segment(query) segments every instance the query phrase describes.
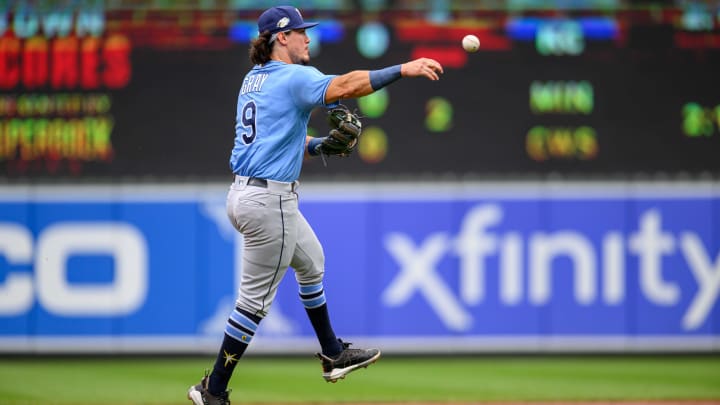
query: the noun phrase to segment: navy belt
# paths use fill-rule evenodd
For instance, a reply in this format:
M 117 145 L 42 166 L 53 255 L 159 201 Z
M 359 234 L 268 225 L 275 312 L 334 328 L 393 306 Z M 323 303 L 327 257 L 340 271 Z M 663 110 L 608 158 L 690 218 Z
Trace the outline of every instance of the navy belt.
M 259 187 L 266 188 L 268 187 L 268 183 L 266 179 L 251 177 L 250 177 L 247 182 L 248 185 L 253 186 Z
M 299 182 L 296 181 L 292 182 L 283 182 L 277 181 L 254 177 L 247 177 L 243 176 L 235 175 L 234 183 L 239 184 L 244 184 L 249 186 L 253 186 L 267 189 L 272 192 L 294 192 L 297 188 L 299 186 Z

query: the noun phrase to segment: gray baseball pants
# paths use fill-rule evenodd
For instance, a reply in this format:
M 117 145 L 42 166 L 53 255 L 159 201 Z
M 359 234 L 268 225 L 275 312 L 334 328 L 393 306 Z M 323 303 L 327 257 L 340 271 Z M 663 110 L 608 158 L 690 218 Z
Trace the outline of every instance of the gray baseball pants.
M 232 224 L 244 236 L 244 245 L 241 282 L 236 303 L 237 307 L 261 317 L 265 317 L 276 295 L 278 286 L 289 266 L 293 268 L 297 282 L 302 285 L 322 283 L 324 272 L 324 254 L 320 243 L 314 231 L 298 208 L 297 182 L 289 183 L 235 176 L 235 180 L 228 191 L 226 203 L 227 213 Z

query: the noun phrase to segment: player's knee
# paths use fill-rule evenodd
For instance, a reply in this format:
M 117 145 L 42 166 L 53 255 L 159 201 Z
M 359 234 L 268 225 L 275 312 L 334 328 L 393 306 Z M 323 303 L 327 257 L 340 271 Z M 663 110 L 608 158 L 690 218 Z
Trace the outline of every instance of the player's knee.
M 315 254 L 314 257 L 310 257 L 310 255 L 306 255 L 302 260 L 297 260 L 292 264 L 296 274 L 296 279 L 302 284 L 314 284 L 323 280 L 325 265 L 325 257 L 321 250 L 320 252 Z
M 324 266 L 309 266 L 302 269 L 296 269 L 296 278 L 299 284 L 317 284 L 322 282 L 324 277 Z
M 259 317 L 264 318 L 267 314 L 271 305 L 272 301 L 265 301 L 262 305 L 256 301 L 247 298 L 241 295 L 236 301 L 235 306 L 237 308 Z

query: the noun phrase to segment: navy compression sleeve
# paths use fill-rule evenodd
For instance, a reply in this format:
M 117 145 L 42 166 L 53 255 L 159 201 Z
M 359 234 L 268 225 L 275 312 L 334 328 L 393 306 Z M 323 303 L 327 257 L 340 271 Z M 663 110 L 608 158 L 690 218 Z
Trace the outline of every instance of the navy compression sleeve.
M 373 70 L 369 72 L 370 82 L 372 89 L 376 91 L 388 85 L 401 78 L 401 65 L 395 65 L 383 69 L 377 70 Z

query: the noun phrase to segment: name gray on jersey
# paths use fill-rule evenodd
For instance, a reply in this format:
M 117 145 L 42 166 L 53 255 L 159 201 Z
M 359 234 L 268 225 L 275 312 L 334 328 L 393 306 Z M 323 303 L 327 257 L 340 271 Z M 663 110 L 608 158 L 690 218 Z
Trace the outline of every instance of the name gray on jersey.
M 256 92 L 261 91 L 263 85 L 266 79 L 268 78 L 269 74 L 265 73 L 260 74 L 250 75 L 244 79 L 240 92 L 241 95 L 251 92 Z

